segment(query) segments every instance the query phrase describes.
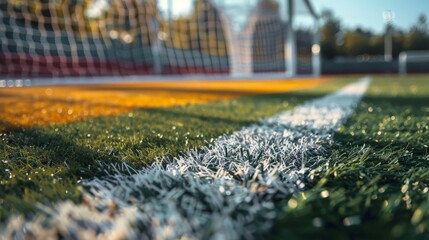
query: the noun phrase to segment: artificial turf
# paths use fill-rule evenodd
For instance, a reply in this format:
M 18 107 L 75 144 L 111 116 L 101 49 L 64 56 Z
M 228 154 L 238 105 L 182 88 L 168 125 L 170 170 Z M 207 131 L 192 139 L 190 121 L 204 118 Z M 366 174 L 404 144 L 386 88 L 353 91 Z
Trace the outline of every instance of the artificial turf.
M 279 214 L 271 236 L 279 236 L 282 240 L 286 236 L 292 239 L 298 238 L 327 239 L 429 239 L 429 233 L 429 75 L 405 77 L 393 76 L 375 77 L 368 92 L 349 121 L 339 129 L 334 138 L 336 145 L 326 157 L 325 155 L 312 173 L 314 180 L 309 182 L 310 190 L 293 196 L 279 205 Z
M 429 137 L 429 75 L 417 75 L 404 78 L 393 76 L 374 77 L 368 92 L 349 121 L 334 135 L 335 145 L 317 164 L 309 176 L 306 190 L 277 203 L 278 212 L 273 229 L 269 234 L 260 236 L 264 238 L 361 239 L 425 239 L 429 238 L 429 157 L 428 153 Z M 280 94 L 245 97 L 230 101 L 219 101 L 206 104 L 152 109 L 139 109 L 117 116 L 96 118 L 75 122 L 16 130 L 2 134 L 0 164 L 1 169 L 9 169 L 1 172 L 0 207 L 0 219 L 5 220 L 10 214 L 34 212 L 36 202 L 46 203 L 69 199 L 79 201 L 80 193 L 77 188 L 79 179 L 99 176 L 105 173 L 99 162 L 105 163 L 125 161 L 137 168 L 147 166 L 156 156 L 175 155 L 184 150 L 205 145 L 212 139 L 283 110 L 290 109 L 304 101 L 322 96 L 356 79 L 352 77 L 329 82 L 320 87 L 302 91 Z
M 299 92 L 241 97 L 235 100 L 219 101 L 203 104 L 193 104 L 163 108 L 137 109 L 115 116 L 105 116 L 61 124 L 52 124 L 41 127 L 30 127 L 1 132 L 0 152 L 0 220 L 4 221 L 10 216 L 16 214 L 32 215 L 36 209 L 36 203 L 49 204 L 65 200 L 79 201 L 81 194 L 79 188 L 81 179 L 87 179 L 106 174 L 105 164 L 112 163 L 125 162 L 137 169 L 147 166 L 157 157 L 176 155 L 184 150 L 205 145 L 213 139 L 221 135 L 226 134 L 283 110 L 292 109 L 295 105 L 316 96 L 304 95 Z M 319 87 L 306 90 L 318 95 L 324 95 L 356 79 L 350 78 L 326 83 Z

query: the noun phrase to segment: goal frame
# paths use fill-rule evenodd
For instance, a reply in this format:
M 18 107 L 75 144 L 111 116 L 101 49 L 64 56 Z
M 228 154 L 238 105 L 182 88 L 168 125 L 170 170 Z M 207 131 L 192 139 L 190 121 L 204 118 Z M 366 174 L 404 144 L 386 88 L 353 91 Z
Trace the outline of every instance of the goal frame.
M 429 62 L 429 50 L 425 50 L 423 51 L 404 51 L 399 54 L 399 73 L 402 77 L 403 76 L 407 75 L 407 64 L 411 62 Z

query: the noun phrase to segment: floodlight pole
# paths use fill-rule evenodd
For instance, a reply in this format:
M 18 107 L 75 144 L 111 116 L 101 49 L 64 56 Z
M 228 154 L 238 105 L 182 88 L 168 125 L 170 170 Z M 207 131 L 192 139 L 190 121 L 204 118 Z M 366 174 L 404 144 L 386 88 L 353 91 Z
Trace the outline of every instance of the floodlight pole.
M 286 46 L 285 51 L 286 49 L 286 69 L 288 77 L 292 77 L 296 76 L 297 70 L 297 54 L 296 39 L 295 32 L 293 28 L 294 12 L 294 0 L 287 0 L 288 10 L 288 23 L 287 27 Z
M 393 57 L 392 56 L 392 48 L 393 42 L 392 44 L 393 39 L 391 26 L 389 23 L 386 27 L 385 44 L 385 61 L 389 61 L 388 62 L 392 61 Z
M 386 25 L 385 41 L 384 45 L 385 49 L 384 54 L 385 61 L 390 62 L 391 62 L 393 58 L 392 54 L 393 50 L 393 40 L 392 27 L 393 29 L 392 23 L 395 16 L 394 17 L 394 12 L 390 11 L 384 11 L 383 14 L 383 18 Z

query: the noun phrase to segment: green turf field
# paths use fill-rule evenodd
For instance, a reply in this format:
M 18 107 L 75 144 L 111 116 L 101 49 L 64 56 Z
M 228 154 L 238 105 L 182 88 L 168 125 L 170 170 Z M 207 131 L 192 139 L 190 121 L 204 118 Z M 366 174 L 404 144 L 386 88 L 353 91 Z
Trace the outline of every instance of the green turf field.
M 335 135 L 335 147 L 326 155 L 313 172 L 313 180 L 308 182 L 307 190 L 277 203 L 278 213 L 272 235 L 263 237 L 320 238 L 344 239 L 349 238 L 420 238 L 428 237 L 429 225 L 429 159 L 428 155 L 429 135 L 429 75 L 418 75 L 404 78 L 394 76 L 374 77 L 370 89 L 353 116 Z M 66 199 L 80 201 L 79 180 L 107 174 L 104 163 L 124 161 L 138 169 L 147 166 L 156 156 L 173 156 L 184 150 L 205 145 L 213 139 L 283 110 L 290 109 L 302 102 L 322 96 L 356 80 L 359 77 L 347 77 L 326 83 L 321 87 L 290 93 L 240 98 L 232 101 L 221 101 L 205 104 L 153 109 L 142 109 L 114 117 L 103 117 L 75 122 L 6 132 L 1 135 L 0 150 L 1 187 L 0 192 L 0 219 L 5 222 L 11 214 L 35 213 L 35 202 L 48 204 Z
M 417 76 L 404 78 L 387 76 L 385 77 L 375 77 L 369 90 L 353 116 L 339 131 L 335 136 L 337 145 L 314 172 L 316 181 L 312 189 L 292 197 L 292 203 L 297 202 L 296 208 L 288 208 L 288 200 L 278 205 L 282 214 L 277 220 L 274 234 L 281 236 L 341 239 L 427 239 L 429 231 L 429 87 L 429 76 Z
M 184 150 L 205 145 L 213 139 L 221 135 L 226 134 L 283 110 L 291 109 L 297 104 L 314 97 L 323 95 L 357 79 L 351 78 L 332 82 L 315 89 L 308 90 L 312 95 L 306 95 L 296 92 L 281 94 L 244 97 L 231 101 L 219 101 L 201 105 L 191 105 L 152 109 L 141 109 L 117 116 L 109 117 L 104 117 L 63 124 L 54 124 L 44 127 L 38 127 L 3 133 L 1 137 L 1 157 L 0 168 L 5 169 L 1 172 L 0 207 L 0 219 L 5 220 L 11 214 L 33 212 L 36 202 L 48 203 L 68 199 L 79 201 L 80 193 L 77 187 L 80 179 L 103 175 L 106 169 L 98 163 L 108 163 L 124 161 L 138 169 L 147 166 L 157 157 L 175 155 Z

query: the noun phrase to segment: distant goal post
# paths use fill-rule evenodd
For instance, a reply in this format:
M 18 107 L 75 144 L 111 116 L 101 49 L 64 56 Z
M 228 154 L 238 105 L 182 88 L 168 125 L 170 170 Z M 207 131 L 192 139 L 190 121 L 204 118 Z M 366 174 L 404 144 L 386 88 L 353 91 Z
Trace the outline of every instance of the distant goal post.
M 404 51 L 399 54 L 399 74 L 403 76 L 407 75 L 409 72 L 409 64 L 412 63 L 427 63 L 429 67 L 429 50 L 427 51 Z

